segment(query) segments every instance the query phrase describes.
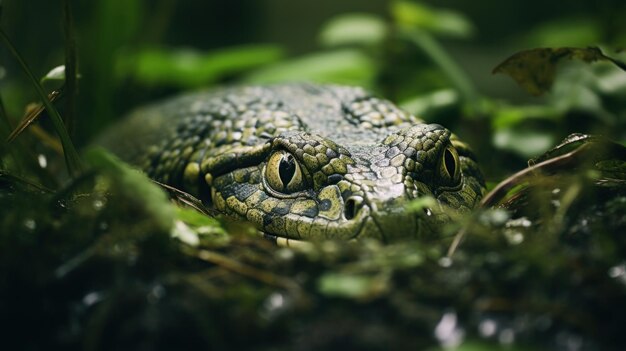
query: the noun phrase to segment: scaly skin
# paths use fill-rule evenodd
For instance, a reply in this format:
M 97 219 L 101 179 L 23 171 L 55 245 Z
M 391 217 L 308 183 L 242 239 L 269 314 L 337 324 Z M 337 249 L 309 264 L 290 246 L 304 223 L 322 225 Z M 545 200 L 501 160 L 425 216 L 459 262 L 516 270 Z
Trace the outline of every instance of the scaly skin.
M 468 147 L 440 125 L 428 124 L 359 88 L 350 87 L 292 84 L 263 87 L 239 87 L 185 95 L 134 112 L 121 128 L 115 128 L 103 138 L 103 143 L 123 158 L 140 166 L 150 177 L 195 195 L 206 204 L 227 215 L 248 220 L 267 235 L 282 241 L 294 240 L 345 239 L 373 237 L 386 241 L 399 237 L 427 235 L 448 218 L 440 209 L 444 207 L 466 212 L 477 204 L 485 190 L 482 176 Z M 436 199 L 436 208 L 415 212 L 407 211 L 406 206 L 412 200 L 426 196 Z

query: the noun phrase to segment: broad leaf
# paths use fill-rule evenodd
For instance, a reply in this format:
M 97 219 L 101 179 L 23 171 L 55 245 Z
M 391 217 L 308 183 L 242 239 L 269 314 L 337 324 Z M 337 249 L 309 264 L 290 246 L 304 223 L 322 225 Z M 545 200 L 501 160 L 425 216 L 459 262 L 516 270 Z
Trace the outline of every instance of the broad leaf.
M 604 55 L 600 49 L 595 47 L 583 48 L 564 47 L 562 48 L 539 48 L 521 51 L 511 56 L 494 68 L 493 73 L 503 73 L 510 76 L 523 88 L 532 95 L 538 96 L 544 93 L 550 89 L 555 79 L 557 64 L 566 59 L 570 60 L 575 59 L 589 63 L 597 61 L 608 61 L 616 65 L 626 71 L 626 65 L 619 61 Z

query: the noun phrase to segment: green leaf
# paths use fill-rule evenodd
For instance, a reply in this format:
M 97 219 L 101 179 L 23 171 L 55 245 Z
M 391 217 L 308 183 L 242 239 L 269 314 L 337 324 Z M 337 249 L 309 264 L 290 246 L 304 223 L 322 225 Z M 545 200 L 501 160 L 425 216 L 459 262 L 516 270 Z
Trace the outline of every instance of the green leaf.
M 283 50 L 277 45 L 246 45 L 207 52 L 202 52 L 192 49 L 178 49 L 148 48 L 140 50 L 119 59 L 118 74 L 122 76 L 131 76 L 139 82 L 148 85 L 171 85 L 183 88 L 200 86 L 216 82 L 220 79 L 278 61 L 283 55 Z
M 622 160 L 603 160 L 596 163 L 596 168 L 602 172 L 606 175 L 610 176 L 615 179 L 626 180 L 626 161 Z
M 530 120 L 556 120 L 563 117 L 561 111 L 552 106 L 538 105 L 506 106 L 497 107 L 492 120 L 492 125 L 494 129 L 504 129 L 511 128 L 522 123 L 522 122 Z
M 407 206 L 407 210 L 411 212 L 419 212 L 425 209 L 432 208 L 436 208 L 440 207 L 436 199 L 430 196 L 422 196 L 410 202 Z
M 434 64 L 438 66 L 447 77 L 450 82 L 457 90 L 465 102 L 474 108 L 479 100 L 477 96 L 477 90 L 465 72 L 437 41 L 433 36 L 426 32 L 414 29 L 407 29 L 404 33 L 409 41 L 426 54 Z
M 182 221 L 186 224 L 191 227 L 200 234 L 218 234 L 225 235 L 226 233 L 222 227 L 220 222 L 214 218 L 201 213 L 193 209 L 189 208 L 180 207 L 176 207 L 176 215 L 178 219 Z
M 406 28 L 419 29 L 436 34 L 440 34 L 452 37 L 465 38 L 472 36 L 475 30 L 471 22 L 461 14 L 454 11 L 432 8 L 424 4 L 410 1 L 394 1 L 391 7 L 391 13 L 394 20 L 400 27 Z
M 585 46 L 591 43 L 596 43 L 602 41 L 602 35 L 600 27 L 597 22 L 591 18 L 564 18 L 542 23 L 533 28 L 525 38 L 524 43 L 531 47 L 580 46 Z
M 427 94 L 414 97 L 400 103 L 398 104 L 402 109 L 422 118 L 433 113 L 438 110 L 445 109 L 449 107 L 459 105 L 459 95 L 455 90 L 449 89 L 441 89 Z
M 493 145 L 498 148 L 511 151 L 525 158 L 533 157 L 544 152 L 550 148 L 555 142 L 554 137 L 550 134 L 538 131 L 529 131 L 511 128 L 504 128 L 497 130 L 493 136 Z
M 86 162 L 97 170 L 110 178 L 114 185 L 113 188 L 116 194 L 122 194 L 127 198 L 139 204 L 158 228 L 164 231 L 170 231 L 174 222 L 175 214 L 173 206 L 164 191 L 150 180 L 146 175 L 122 162 L 113 155 L 101 148 L 92 148 L 86 151 L 85 158 Z
M 599 140 L 598 138 L 593 136 L 582 134 L 571 134 L 558 144 L 538 157 L 529 160 L 529 164 L 534 164 L 539 163 L 545 161 L 549 159 L 558 157 L 578 149 L 584 145 L 592 143 Z
M 55 67 L 48 72 L 40 81 L 42 85 L 47 82 L 50 81 L 65 81 L 65 68 L 64 64 L 59 66 Z
M 626 96 L 626 74 L 622 74 L 619 68 L 615 67 L 606 67 L 598 67 L 594 71 L 596 79 L 595 84 L 599 92 L 604 95 L 614 96 L 617 98 L 621 98 Z
M 47 90 L 57 90 L 65 84 L 66 77 L 65 74 L 65 65 L 61 65 L 55 67 L 48 72 L 45 76 L 41 78 L 40 83 L 42 86 L 46 86 Z M 82 78 L 79 73 L 76 78 Z
M 321 293 L 330 296 L 349 298 L 356 298 L 360 299 L 377 296 L 387 288 L 387 280 L 379 276 L 372 276 L 360 274 L 336 273 L 327 273 L 321 276 L 318 281 L 318 288 Z
M 81 41 L 80 49 L 81 53 L 81 70 L 86 76 L 85 86 L 89 85 L 89 94 L 83 94 L 82 98 L 87 100 L 90 110 L 86 111 L 89 115 L 88 123 L 83 123 L 85 119 L 79 122 L 78 129 L 88 135 L 95 135 L 119 112 L 112 102 L 116 99 L 120 85 L 113 77 L 119 57 L 125 48 L 136 46 L 136 38 L 146 34 L 147 22 L 143 19 L 151 17 L 146 0 L 108 0 L 94 2 L 84 9 L 89 9 L 89 16 L 84 18 L 88 23 L 85 28 L 79 25 L 85 40 Z
M 549 103 L 564 114 L 570 111 L 583 111 L 600 120 L 609 125 L 616 124 L 617 116 L 605 108 L 605 100 L 598 88 L 601 79 L 595 72 L 594 67 L 578 62 L 572 62 L 561 69 L 552 87 L 552 92 L 549 97 Z M 621 77 L 626 78 L 626 73 L 610 69 L 618 81 Z M 601 65 L 606 68 L 610 64 L 605 64 Z
M 376 71 L 375 66 L 371 59 L 361 51 L 349 49 L 345 49 L 321 53 L 311 54 L 264 68 L 250 74 L 244 81 L 251 83 L 269 83 L 289 81 L 300 81 L 329 82 L 346 84 L 359 85 L 367 87 L 371 85 L 373 79 Z
M 545 161 L 549 159 L 558 157 L 574 151 L 578 151 L 587 155 L 583 159 L 598 162 L 616 158 L 626 159 L 626 147 L 620 144 L 614 142 L 607 138 L 600 136 L 582 134 L 578 133 L 574 133 L 569 135 L 556 146 L 547 151 L 543 154 L 533 159 L 529 160 L 530 165 Z
M 521 51 L 511 56 L 494 68 L 493 73 L 503 73 L 510 76 L 523 88 L 529 93 L 536 96 L 541 95 L 550 89 L 555 79 L 557 64 L 566 59 L 570 60 L 575 59 L 590 63 L 597 61 L 607 61 L 612 63 L 626 71 L 626 64 L 604 55 L 600 49 L 595 47 L 584 48 L 564 47 L 559 48 L 539 48 Z
M 350 44 L 375 45 L 380 43 L 386 35 L 387 29 L 384 20 L 377 16 L 368 14 L 355 14 L 344 15 L 331 19 L 322 29 L 320 36 L 321 43 L 325 46 L 336 46 Z

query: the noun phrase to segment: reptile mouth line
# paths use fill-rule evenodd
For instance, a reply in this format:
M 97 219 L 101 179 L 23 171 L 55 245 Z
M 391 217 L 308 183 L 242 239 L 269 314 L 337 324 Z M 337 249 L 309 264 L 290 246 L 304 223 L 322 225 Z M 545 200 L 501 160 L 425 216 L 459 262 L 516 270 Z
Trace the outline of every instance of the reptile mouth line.
M 284 236 L 263 231 L 261 231 L 261 235 L 263 238 L 268 240 L 280 247 L 301 247 L 313 245 L 312 241 L 308 241 L 299 239 L 291 238 Z M 361 222 L 359 228 L 355 232 L 355 234 L 344 240 L 349 241 L 356 241 L 357 239 L 362 233 L 365 227 L 366 217 Z
M 308 247 L 313 244 L 307 241 L 296 239 L 292 239 L 264 232 L 260 232 L 263 238 L 270 241 L 274 244 L 280 247 Z

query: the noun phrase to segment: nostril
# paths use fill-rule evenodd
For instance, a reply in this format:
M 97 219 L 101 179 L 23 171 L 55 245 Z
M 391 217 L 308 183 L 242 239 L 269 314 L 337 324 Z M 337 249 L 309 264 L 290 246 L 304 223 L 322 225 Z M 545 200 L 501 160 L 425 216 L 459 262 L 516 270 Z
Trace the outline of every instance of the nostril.
M 362 199 L 359 197 L 351 197 L 346 200 L 345 204 L 344 215 L 347 220 L 350 220 L 356 217 L 358 213 L 362 206 Z

